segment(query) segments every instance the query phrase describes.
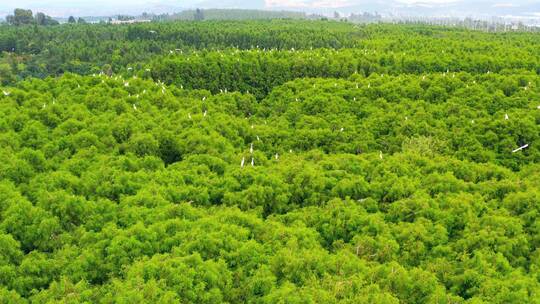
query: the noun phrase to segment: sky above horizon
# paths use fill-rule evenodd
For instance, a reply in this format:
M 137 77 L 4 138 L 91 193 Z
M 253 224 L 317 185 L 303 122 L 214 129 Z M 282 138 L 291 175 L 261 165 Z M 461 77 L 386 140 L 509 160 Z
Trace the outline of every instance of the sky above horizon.
M 535 1 L 527 0 L 423 0 L 309 0 L 219 0 L 19 0 L 15 1 L 7 0 L 0 0 L 0 17 L 12 12 L 14 8 L 28 8 L 34 11 L 41 11 L 56 17 L 72 15 L 79 16 L 102 15 L 110 15 L 124 13 L 141 13 L 145 11 L 158 13 L 178 11 L 182 9 L 198 7 L 205 8 L 216 8 L 283 9 L 301 10 L 336 9 L 348 7 L 371 8 L 388 6 L 389 8 L 413 6 L 424 7 L 433 7 L 449 5 L 458 5 L 465 6 L 470 2 L 480 3 L 486 7 L 513 8 L 535 4 L 540 4 L 540 0 Z

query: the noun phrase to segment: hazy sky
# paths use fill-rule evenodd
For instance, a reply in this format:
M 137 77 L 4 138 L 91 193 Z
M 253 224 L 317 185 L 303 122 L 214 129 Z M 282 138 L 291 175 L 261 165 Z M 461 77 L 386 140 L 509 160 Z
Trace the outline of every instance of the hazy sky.
M 390 7 L 414 5 L 425 7 L 453 4 L 466 7 L 469 2 L 483 5 L 487 7 L 512 8 L 534 4 L 540 4 L 540 0 L 145 0 L 27 0 L 0 0 L 0 16 L 8 14 L 16 7 L 29 8 L 35 11 L 42 11 L 53 16 L 59 16 L 74 15 L 78 16 L 99 15 L 109 15 L 121 13 L 137 14 L 143 11 L 160 13 L 177 11 L 186 8 L 192 8 L 196 7 L 209 8 L 213 7 L 222 8 L 228 7 L 269 9 L 276 8 L 304 10 L 327 8 L 337 9 L 345 7 L 379 7 L 386 6 Z

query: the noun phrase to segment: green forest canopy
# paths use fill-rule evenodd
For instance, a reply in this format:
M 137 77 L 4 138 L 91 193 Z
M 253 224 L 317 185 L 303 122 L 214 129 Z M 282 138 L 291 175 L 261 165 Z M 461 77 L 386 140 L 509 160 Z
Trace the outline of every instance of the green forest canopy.
M 54 27 L 2 27 L 0 41 L 4 51 L 3 85 L 0 97 L 0 303 L 540 303 L 540 89 L 536 35 L 527 33 L 491 34 L 435 27 L 377 25 L 358 27 L 342 22 L 270 21 L 218 21 L 155 23 L 125 26 L 80 24 Z

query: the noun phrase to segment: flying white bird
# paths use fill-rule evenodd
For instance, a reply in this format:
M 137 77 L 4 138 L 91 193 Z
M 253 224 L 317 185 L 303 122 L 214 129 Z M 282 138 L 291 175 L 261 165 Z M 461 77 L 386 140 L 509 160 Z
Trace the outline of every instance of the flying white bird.
M 520 151 L 529 147 L 529 145 L 527 144 L 524 145 L 518 148 L 513 150 L 512 153 L 515 153 Z
M 9 96 L 11 93 L 4 90 L 3 91 L 4 96 Z M 539 107 L 540 109 L 540 106 Z

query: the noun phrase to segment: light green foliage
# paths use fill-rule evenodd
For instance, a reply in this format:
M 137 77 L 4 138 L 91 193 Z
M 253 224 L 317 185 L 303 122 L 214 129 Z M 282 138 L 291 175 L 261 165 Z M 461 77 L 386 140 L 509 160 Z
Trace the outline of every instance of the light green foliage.
M 97 61 L 89 66 L 96 76 L 65 73 L 58 77 L 23 79 L 0 91 L 0 303 L 477 303 L 540 303 L 540 149 L 540 83 L 533 66 L 536 61 L 530 34 L 494 35 L 426 27 L 374 26 L 359 29 L 347 24 L 290 21 L 232 22 L 202 21 L 195 23 L 158 23 L 121 27 L 81 24 L 36 30 L 61 37 L 84 32 L 81 48 L 59 47 L 64 52 L 100 52 L 86 35 L 118 35 L 121 45 L 143 40 L 149 42 L 132 53 L 109 52 L 120 62 Z M 152 72 L 126 71 L 125 75 L 112 74 L 123 59 L 132 64 L 150 58 L 148 47 L 161 48 L 148 31 L 160 28 L 159 37 L 177 38 L 196 48 L 215 47 L 227 50 L 203 50 L 183 55 L 166 55 L 138 67 L 153 66 Z M 505 38 L 513 46 L 523 43 L 522 56 L 503 59 Z M 457 50 L 476 49 L 467 58 L 457 51 L 447 57 L 439 55 L 453 45 Z M 10 29 L 3 35 L 22 34 L 16 43 L 33 36 L 21 29 Z M 239 51 L 229 49 L 239 42 L 242 49 L 259 42 L 259 50 Z M 60 66 L 51 56 L 46 68 Z M 512 150 L 526 143 L 530 147 L 512 154 Z M 378 50 L 371 60 L 364 49 Z M 439 35 L 444 39 L 432 45 L 417 42 L 436 41 Z M 415 56 L 396 53 L 398 47 Z M 97 73 L 106 64 L 110 64 L 102 76 Z M 262 51 L 261 47 L 287 50 Z M 41 76 L 55 75 L 54 68 Z M 272 37 L 283 29 L 287 35 Z M 327 49 L 309 50 L 310 45 Z M 349 47 L 338 51 L 328 47 Z

